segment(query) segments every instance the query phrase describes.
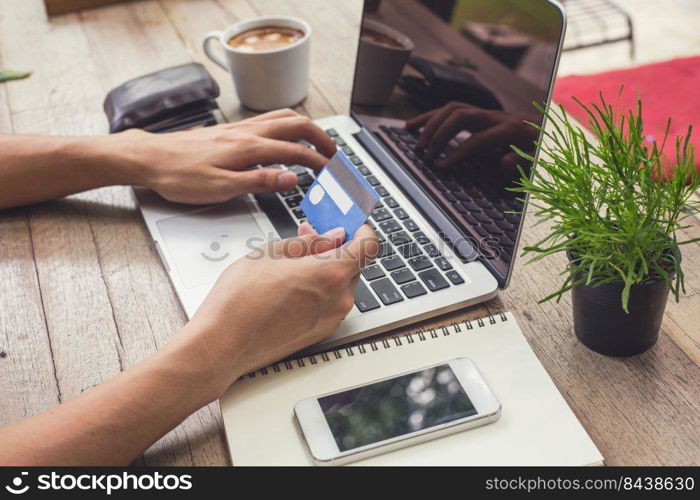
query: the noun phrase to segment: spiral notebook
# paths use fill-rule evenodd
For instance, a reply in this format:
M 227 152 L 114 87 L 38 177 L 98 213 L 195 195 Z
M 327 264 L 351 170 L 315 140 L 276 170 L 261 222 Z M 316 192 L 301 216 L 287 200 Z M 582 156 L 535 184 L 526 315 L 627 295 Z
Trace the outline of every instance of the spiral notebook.
M 250 374 L 233 384 L 220 401 L 229 449 L 234 465 L 313 465 L 293 415 L 293 405 L 300 400 L 461 357 L 472 359 L 502 405 L 501 418 L 494 423 L 363 460 L 352 465 L 601 465 L 603 457 L 562 397 L 528 344 L 511 313 L 501 313 L 496 315 L 356 345 L 274 364 Z

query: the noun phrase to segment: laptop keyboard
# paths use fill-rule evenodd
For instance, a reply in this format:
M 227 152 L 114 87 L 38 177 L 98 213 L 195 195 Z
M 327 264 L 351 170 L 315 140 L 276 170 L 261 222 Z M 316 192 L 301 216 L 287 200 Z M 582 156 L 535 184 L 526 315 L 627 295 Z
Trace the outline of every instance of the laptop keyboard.
M 416 149 L 417 138 L 412 132 L 402 128 L 386 126 L 379 127 L 398 150 L 402 152 L 404 157 L 420 170 L 432 185 L 440 192 L 443 203 L 450 205 L 457 211 L 467 227 L 471 228 L 482 238 L 495 237 L 501 246 L 499 257 L 506 262 L 510 262 L 513 256 L 520 216 L 511 212 L 520 212 L 523 206 L 514 198 L 504 198 L 498 191 L 487 186 L 466 186 L 456 182 L 449 171 L 433 168 L 422 159 L 422 153 Z M 453 139 L 438 159 L 444 158 L 451 150 L 460 144 Z M 485 247 L 482 251 L 488 251 L 489 247 Z
M 464 284 L 465 280 L 433 243 L 390 193 L 338 134 L 334 129 L 326 131 L 381 197 L 381 203 L 371 214 L 368 222 L 375 230 L 380 241 L 380 252 L 376 260 L 363 270 L 355 292 L 355 304 L 358 310 L 363 313 L 425 295 L 429 293 Z M 254 195 L 258 202 L 280 234 L 284 238 L 296 236 L 296 228 L 307 219 L 299 206 L 304 194 L 315 179 L 314 172 L 306 167 L 271 165 L 275 168 L 286 168 L 298 174 L 298 187 L 286 192 Z

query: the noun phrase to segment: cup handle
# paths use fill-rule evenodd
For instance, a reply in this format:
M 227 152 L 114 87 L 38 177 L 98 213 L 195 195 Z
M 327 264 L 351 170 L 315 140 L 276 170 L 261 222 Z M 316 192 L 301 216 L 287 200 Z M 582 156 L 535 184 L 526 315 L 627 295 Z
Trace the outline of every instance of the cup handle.
M 228 67 L 226 62 L 223 57 L 212 50 L 210 43 L 213 39 L 220 40 L 222 35 L 222 31 L 209 31 L 204 37 L 202 42 L 202 46 L 203 50 L 209 59 L 222 68 L 228 71 Z

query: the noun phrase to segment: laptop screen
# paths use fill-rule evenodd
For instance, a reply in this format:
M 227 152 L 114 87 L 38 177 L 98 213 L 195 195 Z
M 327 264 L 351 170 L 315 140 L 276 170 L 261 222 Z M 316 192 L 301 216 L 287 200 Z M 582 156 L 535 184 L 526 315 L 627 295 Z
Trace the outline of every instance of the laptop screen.
M 517 195 L 507 190 L 519 178 L 518 165 L 529 171 L 530 165 L 512 151 L 511 144 L 532 153 L 539 134 L 526 121 L 541 123 L 542 117 L 532 103 L 546 103 L 555 68 L 564 21 L 560 9 L 546 0 L 367 0 L 365 4 L 352 99 L 352 113 L 383 143 L 400 165 L 482 255 L 503 285 L 508 278 L 521 222 L 522 205 Z

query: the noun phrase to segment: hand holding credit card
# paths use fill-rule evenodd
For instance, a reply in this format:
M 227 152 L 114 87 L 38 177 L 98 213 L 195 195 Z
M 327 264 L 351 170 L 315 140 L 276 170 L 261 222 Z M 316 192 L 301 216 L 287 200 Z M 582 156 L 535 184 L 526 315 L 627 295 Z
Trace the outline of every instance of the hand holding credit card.
M 309 222 L 317 232 L 321 234 L 338 227 L 344 227 L 346 234 L 346 240 L 352 238 L 357 230 L 364 224 L 369 215 L 380 202 L 380 198 L 374 189 L 365 179 L 342 151 L 338 151 L 321 171 L 307 192 L 300 206 L 308 218 Z

